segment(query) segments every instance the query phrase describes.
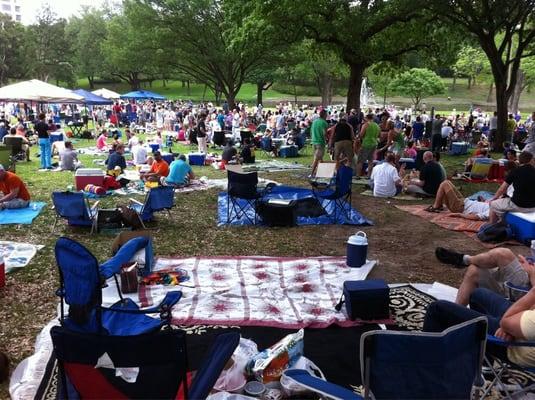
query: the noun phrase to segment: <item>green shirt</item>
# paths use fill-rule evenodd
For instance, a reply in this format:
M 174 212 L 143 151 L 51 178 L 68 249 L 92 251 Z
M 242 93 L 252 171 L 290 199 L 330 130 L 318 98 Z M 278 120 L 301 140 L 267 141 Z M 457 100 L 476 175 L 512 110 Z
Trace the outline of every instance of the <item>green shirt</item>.
M 370 123 L 369 121 L 367 128 L 366 127 L 364 138 L 362 142 L 362 147 L 367 149 L 374 148 L 377 146 L 377 139 L 379 135 L 380 131 L 380 128 L 378 124 L 372 121 Z
M 325 132 L 328 126 L 327 121 L 322 118 L 318 118 L 311 124 L 311 143 L 314 145 L 325 145 L 326 143 L 325 136 Z

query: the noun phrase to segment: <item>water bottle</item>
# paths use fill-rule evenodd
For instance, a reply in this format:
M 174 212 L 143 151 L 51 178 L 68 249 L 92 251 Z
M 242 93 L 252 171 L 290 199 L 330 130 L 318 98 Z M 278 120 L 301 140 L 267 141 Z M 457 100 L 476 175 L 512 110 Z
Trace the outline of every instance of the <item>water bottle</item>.
M 368 243 L 366 234 L 362 231 L 358 231 L 355 235 L 350 236 L 347 242 L 347 251 L 346 264 L 350 267 L 358 268 L 366 263 L 367 255 Z

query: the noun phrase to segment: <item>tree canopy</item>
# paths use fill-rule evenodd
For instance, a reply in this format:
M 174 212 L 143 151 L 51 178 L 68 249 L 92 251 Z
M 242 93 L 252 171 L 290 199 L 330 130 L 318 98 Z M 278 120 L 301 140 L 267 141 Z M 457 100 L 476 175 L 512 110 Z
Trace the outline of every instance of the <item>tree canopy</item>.
M 438 75 L 427 69 L 413 68 L 398 75 L 390 84 L 390 87 L 393 92 L 411 97 L 415 108 L 418 109 L 423 98 L 443 93 L 446 88 Z

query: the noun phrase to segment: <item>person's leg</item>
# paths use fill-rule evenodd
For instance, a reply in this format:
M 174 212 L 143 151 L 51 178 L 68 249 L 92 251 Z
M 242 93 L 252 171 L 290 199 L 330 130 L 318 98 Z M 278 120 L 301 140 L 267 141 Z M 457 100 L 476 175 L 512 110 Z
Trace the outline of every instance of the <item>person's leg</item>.
M 493 223 L 497 222 L 502 219 L 505 213 L 514 210 L 516 206 L 509 197 L 498 199 L 490 202 L 489 215 L 489 223 Z
M 416 185 L 408 184 L 406 192 L 409 194 L 414 194 L 427 195 L 425 191 L 420 186 Z
M 432 207 L 436 209 L 440 208 L 444 204 L 444 200 L 446 191 L 446 185 L 447 187 L 449 181 L 447 179 L 446 181 L 442 182 L 439 187 L 437 191 L 436 197 Z
M 477 287 L 480 280 L 480 275 L 481 271 L 478 267 L 474 265 L 470 265 L 467 269 L 463 277 L 461 284 L 458 289 L 456 298 L 455 302 L 460 305 L 465 306 L 469 304 L 470 296 Z
M 29 201 L 24 200 L 17 198 L 14 199 L 6 202 L 0 203 L 2 204 L 2 208 L 7 209 L 17 209 L 24 208 L 28 207 L 29 203 Z
M 472 293 L 469 300 L 470 308 L 474 310 L 489 316 L 489 332 L 494 333 L 499 327 L 499 322 L 505 313 L 513 303 L 506 299 L 502 296 L 486 288 L 478 288 Z
M 439 189 L 442 188 L 443 192 L 442 202 L 444 203 L 450 212 L 457 213 L 462 213 L 464 210 L 464 198 L 460 192 L 455 187 L 451 181 L 447 180 L 441 184 Z M 437 197 L 438 199 L 438 192 Z
M 45 139 L 45 148 L 46 156 L 45 161 L 46 165 L 45 168 L 51 168 L 51 144 L 49 139 Z
M 424 320 L 423 331 L 426 332 L 440 332 L 452 326 L 465 322 L 483 315 L 479 312 L 451 302 L 443 300 L 432 302 L 427 308 Z
M 46 139 L 39 138 L 40 156 L 40 165 L 41 169 L 45 169 L 46 168 L 45 153 L 45 143 Z

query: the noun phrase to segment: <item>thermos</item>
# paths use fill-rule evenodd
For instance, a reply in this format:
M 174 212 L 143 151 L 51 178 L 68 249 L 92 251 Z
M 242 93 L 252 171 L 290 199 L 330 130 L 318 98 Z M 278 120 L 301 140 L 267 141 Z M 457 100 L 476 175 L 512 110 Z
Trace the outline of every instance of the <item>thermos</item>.
M 5 262 L 2 260 L 0 263 L 0 288 L 2 288 L 4 287 L 6 282 L 5 271 Z
M 350 267 L 354 267 L 358 268 L 366 263 L 368 244 L 367 237 L 365 232 L 359 231 L 354 235 L 350 236 L 347 242 L 347 251 L 346 264 Z

